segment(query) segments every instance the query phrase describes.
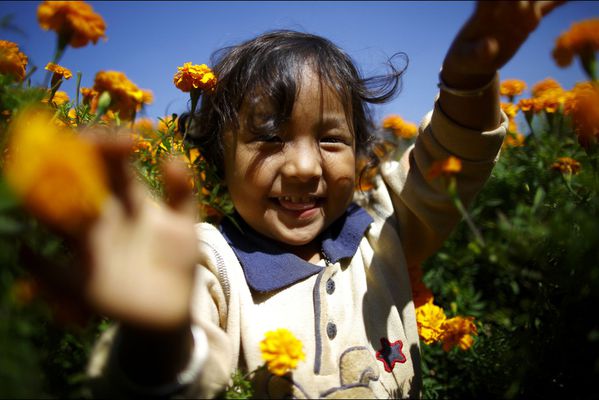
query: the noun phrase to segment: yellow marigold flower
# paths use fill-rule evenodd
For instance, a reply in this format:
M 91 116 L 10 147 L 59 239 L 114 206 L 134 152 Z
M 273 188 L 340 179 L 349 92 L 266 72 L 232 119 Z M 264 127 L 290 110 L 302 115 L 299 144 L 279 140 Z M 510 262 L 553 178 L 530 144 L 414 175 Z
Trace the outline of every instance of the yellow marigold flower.
M 517 104 L 501 102 L 501 109 L 505 112 L 509 119 L 512 119 L 516 117 L 518 110 L 518 106 Z
M 416 125 L 412 123 L 404 121 L 399 115 L 392 114 L 388 116 L 383 120 L 382 125 L 384 129 L 391 130 L 395 136 L 405 139 L 410 139 L 417 135 L 417 131 L 418 129 Z
M 581 168 L 581 164 L 576 160 L 569 157 L 560 157 L 551 165 L 551 169 L 559 171 L 566 174 L 576 174 L 580 172 Z
M 124 73 L 116 71 L 101 71 L 96 74 L 93 88 L 96 92 L 101 93 L 105 91 L 109 92 L 111 99 L 109 109 L 115 112 L 119 112 L 120 119 L 130 120 L 136 112 L 140 109 L 142 105 L 151 102 L 151 93 L 140 89 L 132 82 L 128 79 Z
M 302 342 L 295 337 L 289 330 L 281 328 L 274 331 L 265 332 L 265 338 L 260 343 L 260 348 L 264 362 L 265 361 L 268 369 L 273 375 L 284 376 L 290 369 L 295 369 L 299 361 L 305 359 L 305 355 L 302 348 Z
M 70 99 L 67 93 L 63 91 L 57 91 L 54 95 L 53 99 L 51 100 L 58 106 L 64 104 L 70 101 Z
M 539 97 L 548 90 L 555 89 L 562 89 L 561 85 L 553 78 L 548 77 L 540 81 L 534 85 L 532 89 L 532 93 L 533 97 Z
M 431 180 L 436 178 L 442 175 L 446 176 L 450 176 L 455 175 L 460 172 L 462 167 L 461 160 L 453 156 L 449 156 L 449 157 L 443 160 L 439 160 L 434 162 L 429 169 L 427 175 L 427 179 Z
M 86 46 L 89 42 L 97 43 L 98 39 L 105 36 L 106 25 L 102 17 L 94 12 L 92 7 L 88 4 L 82 1 L 51 1 L 45 0 L 39 6 L 37 12 L 38 21 L 43 30 L 54 30 L 59 36 L 59 42 L 68 44 L 75 48 Z
M 216 77 L 210 68 L 205 64 L 197 65 L 187 61 L 183 66 L 177 67 L 178 71 L 174 76 L 173 80 L 176 87 L 184 92 L 189 92 L 194 89 L 208 90 L 212 90 L 216 84 L 217 80 Z
M 4 40 L 0 40 L 0 73 L 12 76 L 16 80 L 20 82 L 22 81 L 26 75 L 26 67 L 28 63 L 28 58 L 20 51 L 18 46 L 16 43 Z
M 51 62 L 46 65 L 45 70 L 47 70 L 53 72 L 53 80 L 57 77 L 59 78 L 57 79 L 63 78 L 69 80 L 72 76 L 72 72 L 67 68 L 61 66 L 57 64 Z
M 442 336 L 443 346 L 443 350 L 447 352 L 457 345 L 462 350 L 466 350 L 470 348 L 474 341 L 472 335 L 477 335 L 477 328 L 473 321 L 473 317 L 462 317 L 458 316 L 444 321 L 443 326 L 444 331 Z
M 523 93 L 523 91 L 528 87 L 524 81 L 516 79 L 507 79 L 502 81 L 500 85 L 500 94 L 511 98 L 519 95 Z
M 555 61 L 561 67 L 565 67 L 571 64 L 572 60 L 575 55 L 587 56 L 592 55 L 595 51 L 599 50 L 599 18 L 593 18 L 572 24 L 569 30 L 561 34 L 557 39 L 552 54 Z
M 432 344 L 441 340 L 443 332 L 443 325 L 446 319 L 446 316 L 442 308 L 433 304 L 433 299 L 431 299 L 421 306 L 416 308 L 416 317 L 419 336 L 426 344 Z
M 10 140 L 7 153 L 4 172 L 7 182 L 13 190 L 23 201 L 25 206 L 34 216 L 47 223 L 68 232 L 76 232 L 99 214 L 104 202 L 108 198 L 107 179 L 103 163 L 93 146 L 68 129 L 62 129 L 51 123 L 52 115 L 44 110 L 31 110 L 25 111 L 15 119 L 9 128 Z

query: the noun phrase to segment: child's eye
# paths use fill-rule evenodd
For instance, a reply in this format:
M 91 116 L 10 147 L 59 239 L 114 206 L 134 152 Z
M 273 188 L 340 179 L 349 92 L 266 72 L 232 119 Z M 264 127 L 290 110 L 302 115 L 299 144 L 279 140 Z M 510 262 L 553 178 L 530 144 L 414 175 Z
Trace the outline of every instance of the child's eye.
M 330 143 L 334 144 L 339 143 L 344 144 L 348 144 L 348 140 L 346 137 L 338 136 L 325 136 L 320 139 L 321 143 Z

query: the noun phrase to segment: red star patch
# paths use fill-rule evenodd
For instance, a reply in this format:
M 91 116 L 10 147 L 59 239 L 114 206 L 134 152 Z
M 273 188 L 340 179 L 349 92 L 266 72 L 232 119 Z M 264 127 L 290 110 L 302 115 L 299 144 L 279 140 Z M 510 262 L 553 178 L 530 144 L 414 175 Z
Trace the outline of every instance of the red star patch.
M 380 340 L 382 347 L 376 354 L 377 359 L 383 362 L 385 370 L 386 371 L 391 373 L 396 363 L 405 363 L 407 359 L 403 352 L 402 353 L 403 344 L 401 340 L 398 340 L 392 343 L 391 344 L 387 338 L 381 338 Z

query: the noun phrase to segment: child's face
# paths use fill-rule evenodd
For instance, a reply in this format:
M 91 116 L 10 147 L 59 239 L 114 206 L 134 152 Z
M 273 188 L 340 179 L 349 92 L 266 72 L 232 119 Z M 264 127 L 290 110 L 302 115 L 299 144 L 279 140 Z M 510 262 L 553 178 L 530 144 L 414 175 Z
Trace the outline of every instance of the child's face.
M 252 133 L 246 126 L 247 108 L 242 108 L 240 115 L 240 128 L 238 133 L 229 132 L 225 133 L 225 177 L 232 200 L 237 210 L 246 222 L 261 234 L 289 245 L 298 246 L 308 244 L 322 231 L 343 214 L 352 199 L 355 180 L 355 144 L 342 104 L 331 90 L 320 83 L 317 77 L 310 69 L 305 68 L 300 91 L 293 108 L 290 121 L 274 136 L 266 137 Z M 258 105 L 257 112 L 264 111 Z

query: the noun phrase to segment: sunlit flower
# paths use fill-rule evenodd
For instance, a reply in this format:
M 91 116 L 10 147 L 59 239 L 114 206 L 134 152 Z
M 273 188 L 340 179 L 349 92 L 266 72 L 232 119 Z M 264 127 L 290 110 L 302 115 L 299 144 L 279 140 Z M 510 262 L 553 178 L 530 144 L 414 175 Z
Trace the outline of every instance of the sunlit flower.
M 173 80 L 176 87 L 184 92 L 189 92 L 194 89 L 208 90 L 212 90 L 216 84 L 216 77 L 210 68 L 205 64 L 197 65 L 187 61 L 183 66 L 177 67 L 178 71 L 174 76 Z
M 548 77 L 542 80 L 535 84 L 531 90 L 533 97 L 538 97 L 542 95 L 545 91 L 553 89 L 562 89 L 561 85 L 553 78 Z
M 86 46 L 90 41 L 96 44 L 99 38 L 105 37 L 105 32 L 106 26 L 102 17 L 94 12 L 92 7 L 88 4 L 82 1 L 48 1 L 46 0 L 39 5 L 37 12 L 38 21 L 41 27 L 45 30 L 54 30 L 59 36 L 59 42 L 70 45 L 75 48 Z
M 168 115 L 158 120 L 158 125 L 157 130 L 163 133 L 165 133 L 169 132 L 169 127 L 173 127 L 173 132 L 177 132 L 178 130 L 178 118 L 173 119 L 172 115 Z M 174 127 L 172 126 L 174 123 Z
M 20 82 L 22 81 L 26 75 L 26 69 L 28 62 L 27 56 L 19 50 L 18 44 L 4 40 L 0 40 L 0 73 L 12 76 L 16 80 Z
M 577 22 L 572 24 L 569 30 L 563 33 L 557 39 L 552 54 L 557 64 L 561 67 L 565 67 L 571 64 L 573 57 L 577 55 L 584 57 L 590 57 L 595 51 L 599 50 L 599 18 L 595 18 Z
M 576 160 L 569 157 L 560 157 L 551 165 L 551 169 L 559 171 L 566 174 L 576 174 L 580 172 L 581 168 L 581 164 Z
M 477 335 L 477 328 L 473 321 L 473 317 L 462 317 L 458 316 L 456 317 L 445 320 L 443 324 L 443 334 L 441 339 L 443 342 L 443 350 L 447 352 L 451 350 L 453 347 L 457 346 L 462 350 L 466 350 L 470 348 L 474 341 L 472 335 Z
M 70 101 L 70 99 L 67 93 L 63 91 L 57 91 L 54 95 L 52 102 L 53 102 L 58 106 L 59 106 L 66 103 Z
M 513 98 L 514 97 L 522 94 L 522 92 L 528 87 L 524 81 L 516 79 L 507 79 L 502 81 L 500 85 L 500 94 L 509 98 Z
M 428 171 L 427 175 L 427 179 L 431 180 L 436 178 L 442 175 L 447 176 L 451 176 L 455 175 L 460 172 L 462 168 L 462 164 L 460 159 L 453 156 L 449 156 L 448 158 L 441 160 L 435 161 L 431 166 Z
M 57 64 L 51 62 L 46 65 L 45 70 L 51 71 L 53 73 L 51 83 L 51 87 L 55 87 L 57 83 L 63 79 L 69 80 L 72 76 L 72 72 L 68 69 Z
M 416 308 L 416 317 L 419 336 L 426 344 L 432 344 L 437 342 L 441 339 L 443 332 L 443 325 L 446 319 L 446 316 L 443 309 L 433 303 L 433 299 L 431 299 L 423 305 Z
M 133 131 L 143 137 L 149 137 L 154 136 L 154 121 L 149 118 L 140 118 L 135 121 L 135 123 L 133 127 Z
M 383 120 L 382 125 L 383 129 L 387 129 L 392 131 L 395 136 L 405 139 L 410 139 L 417 135 L 418 128 L 415 124 L 408 122 L 404 121 L 399 115 L 392 114 L 387 117 Z
M 302 342 L 295 337 L 289 330 L 281 328 L 274 331 L 265 332 L 265 338 L 260 343 L 260 348 L 264 362 L 265 361 L 268 369 L 273 375 L 284 376 L 290 369 L 295 369 L 299 361 L 305 359 L 305 355 L 302 348 Z
M 52 115 L 42 110 L 27 110 L 17 117 L 9 128 L 10 141 L 5 162 L 5 176 L 8 183 L 15 193 L 22 199 L 25 206 L 34 216 L 47 223 L 68 232 L 75 232 L 97 216 L 108 196 L 107 179 L 103 164 L 94 147 L 68 129 L 62 129 L 51 123 Z
M 509 119 L 512 119 L 516 117 L 518 110 L 518 105 L 516 104 L 511 103 L 501 102 L 501 109 L 505 112 Z
M 128 79 L 124 73 L 116 71 L 101 71 L 96 74 L 93 88 L 96 92 L 101 93 L 105 91 L 109 92 L 111 99 L 109 109 L 115 112 L 119 112 L 119 118 L 127 120 L 132 119 L 136 112 L 140 110 L 143 104 L 148 104 L 152 97 L 150 92 L 139 89 L 135 84 Z

